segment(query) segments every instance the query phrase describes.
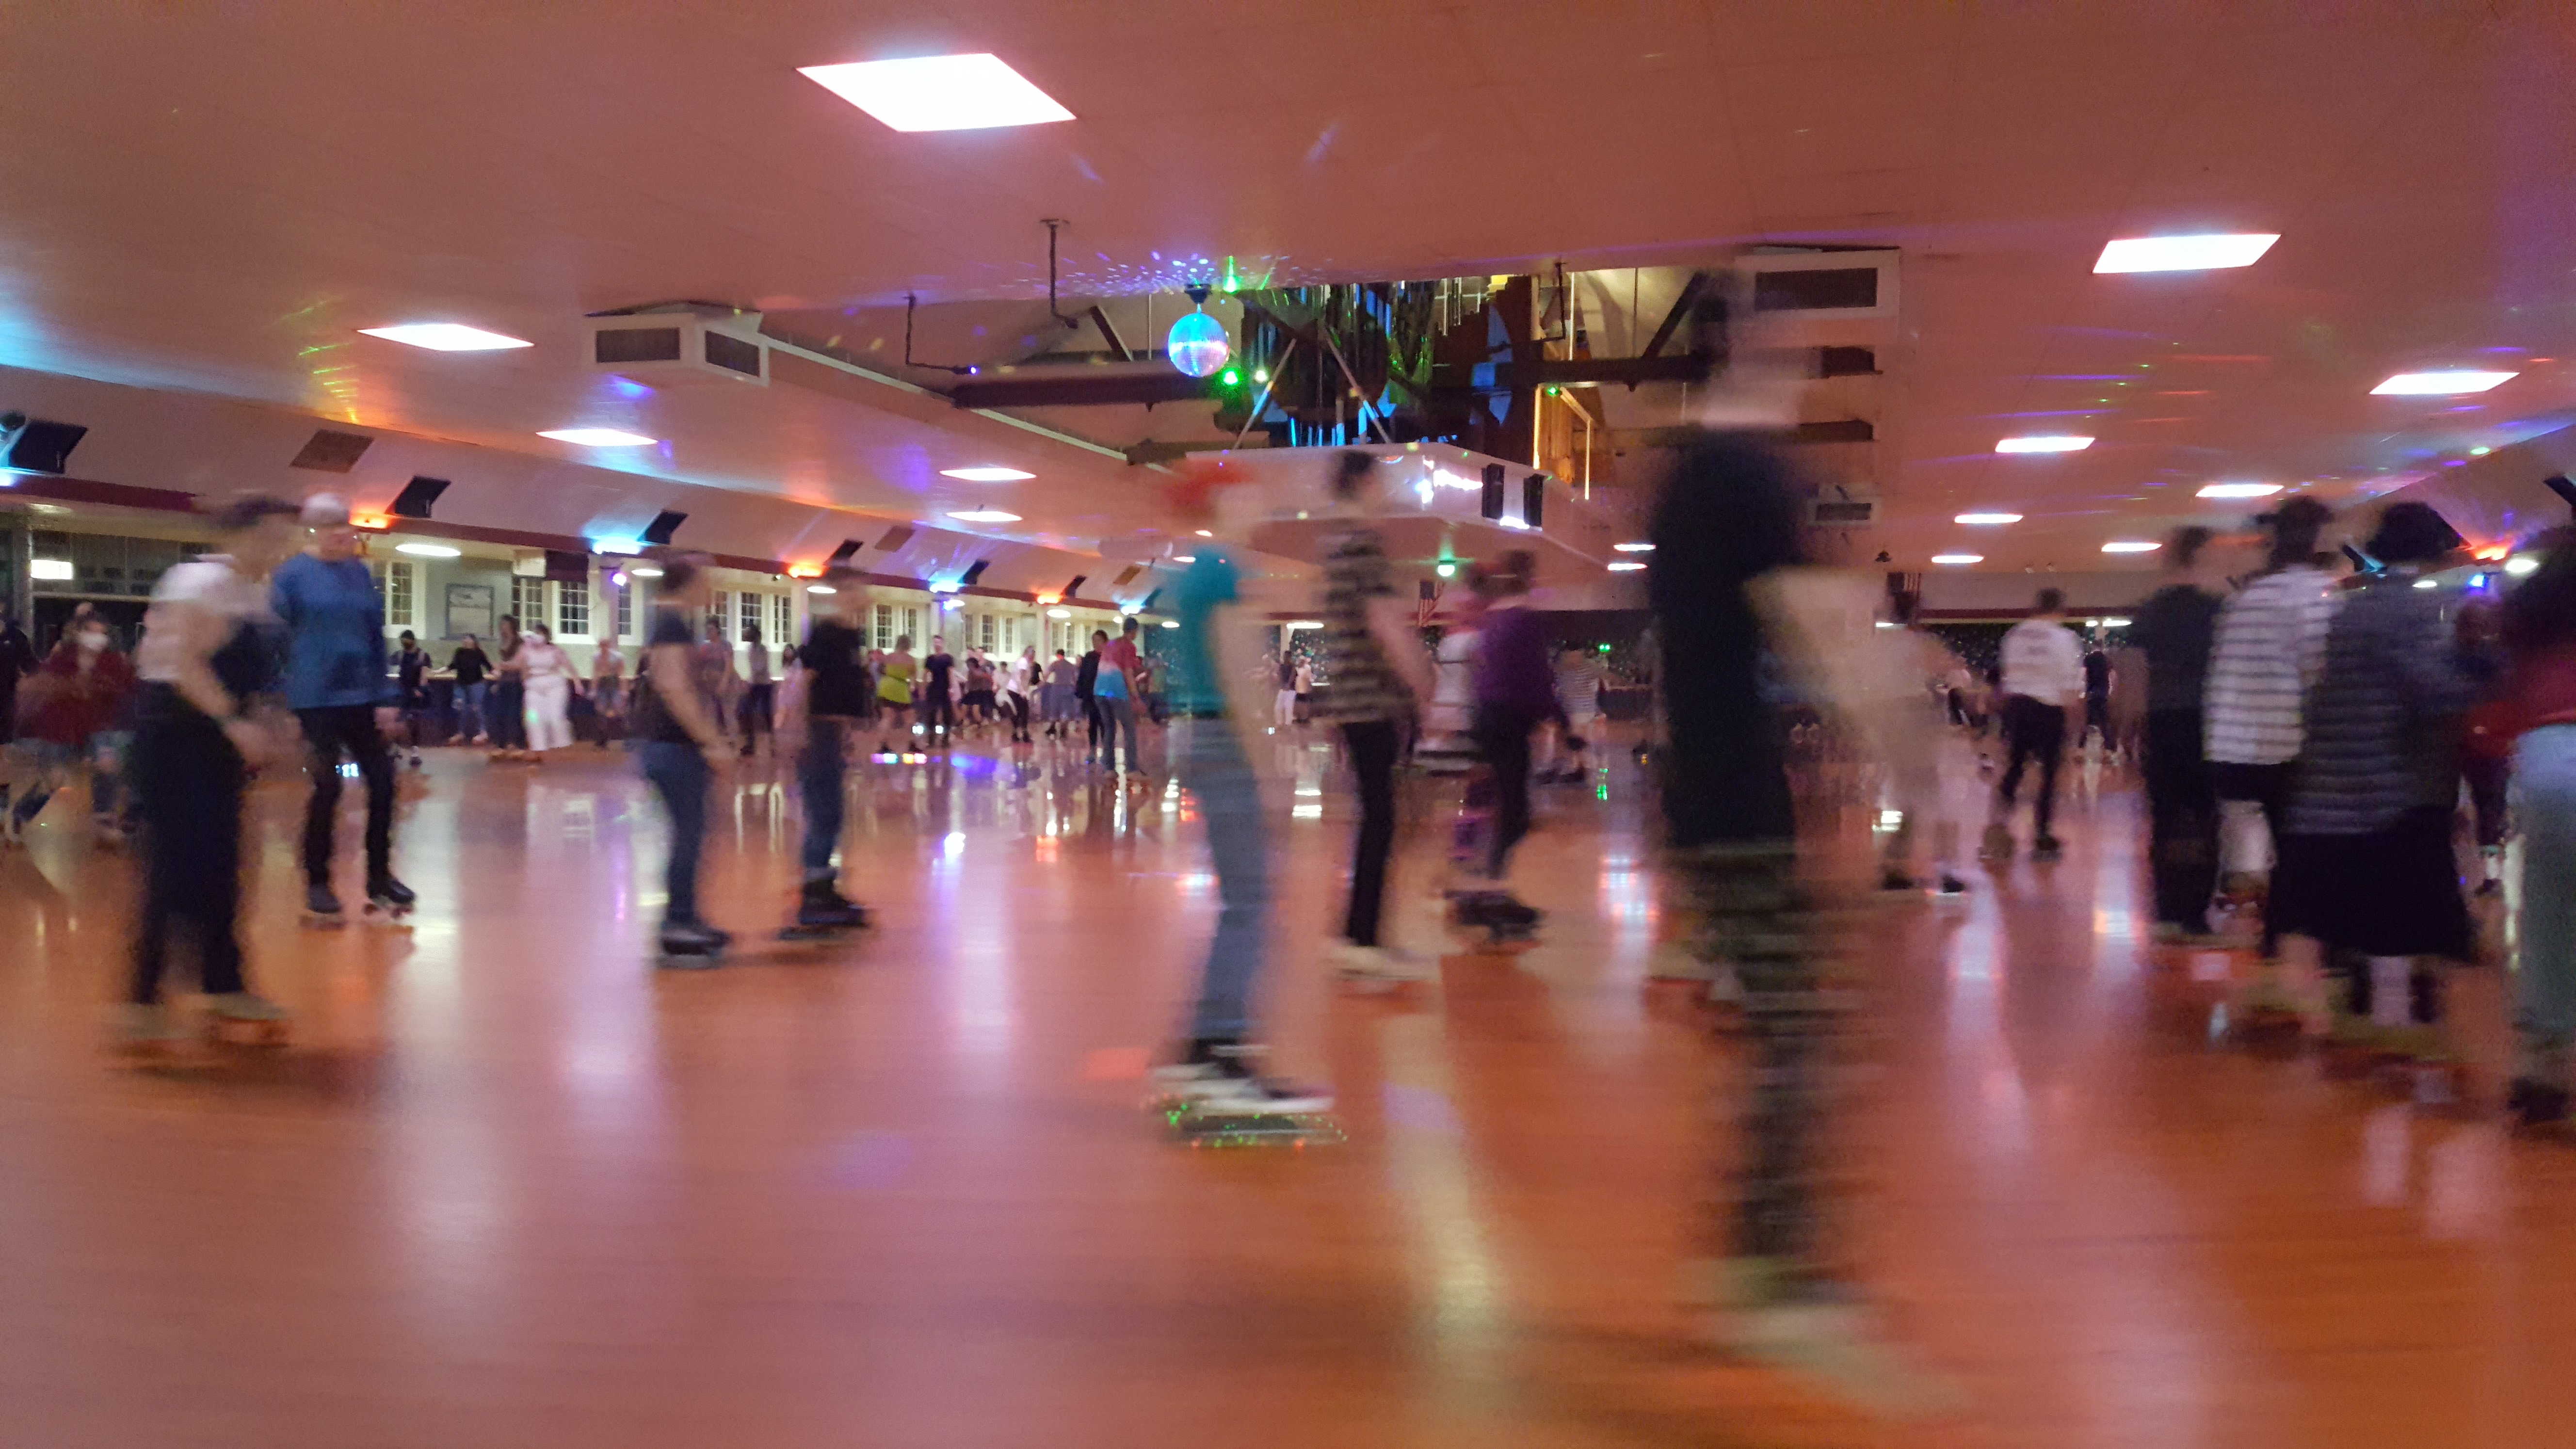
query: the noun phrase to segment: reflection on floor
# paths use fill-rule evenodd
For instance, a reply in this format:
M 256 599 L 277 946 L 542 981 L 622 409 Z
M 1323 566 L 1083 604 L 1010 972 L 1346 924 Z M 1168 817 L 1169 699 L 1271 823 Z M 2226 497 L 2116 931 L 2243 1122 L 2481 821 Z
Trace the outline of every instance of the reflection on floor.
M 847 948 L 750 943 L 723 972 L 658 976 L 641 963 L 657 903 L 660 824 L 622 761 L 591 750 L 537 769 L 439 753 L 402 826 L 401 864 L 424 904 L 411 935 L 296 928 L 288 784 L 260 795 L 253 969 L 301 1018 L 292 1050 L 196 1073 L 136 1073 L 101 1058 L 98 1023 L 122 965 L 132 862 L 86 852 L 62 809 L 0 870 L 0 1441 L 32 1445 L 1828 1445 L 2564 1444 L 2576 1370 L 2576 1154 L 2208 1040 L 2215 965 L 2153 956 L 2136 868 L 2137 802 L 2116 775 L 2071 784 L 2065 863 L 1977 873 L 1967 902 L 1891 906 L 1874 927 L 1876 1078 L 1856 1137 L 1870 1172 L 1859 1250 L 1903 1328 L 1975 1401 L 1957 1423 L 1883 1427 L 1784 1377 L 1689 1350 L 1671 1292 L 1709 1148 L 1710 1036 L 1683 989 L 1644 981 L 1660 911 L 1632 764 L 1551 792 L 1521 877 L 1553 918 L 1545 944 L 1515 959 L 1448 958 L 1437 986 L 1387 998 L 1339 995 L 1318 963 L 1349 821 L 1324 749 L 1278 745 L 1279 948 L 1269 1008 L 1281 1067 L 1335 1083 L 1351 1141 L 1313 1152 L 1188 1153 L 1155 1136 L 1135 1077 L 1172 1022 L 1214 901 L 1184 798 L 1164 781 L 1120 791 L 1055 754 L 868 766 L 853 788 L 852 885 L 884 927 Z M 781 918 L 793 883 L 793 791 L 757 766 L 730 784 L 711 863 L 715 916 L 747 931 Z M 1405 933 L 1432 946 L 1424 899 L 1446 822 L 1425 816 L 1406 845 Z

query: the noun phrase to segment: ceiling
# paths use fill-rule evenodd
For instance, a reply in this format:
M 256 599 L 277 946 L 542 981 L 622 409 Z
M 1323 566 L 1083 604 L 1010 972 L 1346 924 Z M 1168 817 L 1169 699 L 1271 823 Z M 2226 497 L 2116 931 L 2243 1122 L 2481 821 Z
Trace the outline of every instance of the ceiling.
M 2098 544 L 2217 514 L 2187 495 L 2207 480 L 2305 483 L 2336 499 L 2385 488 L 2576 419 L 2576 8 L 2545 3 L 2118 6 L 1650 3 L 1421 5 L 848 5 L 779 0 L 757 8 L 561 3 L 540 7 L 7 7 L 0 22 L 0 365 L 295 409 L 365 427 L 688 482 L 913 518 L 999 501 L 1045 541 L 1099 548 L 1154 526 L 1148 474 L 1065 443 L 873 383 L 620 392 L 578 364 L 583 314 L 682 297 L 758 308 L 804 335 L 844 319 L 848 349 L 898 374 L 900 299 L 918 292 L 940 348 L 975 337 L 1002 351 L 1045 328 L 1046 217 L 1063 217 L 1066 308 L 1171 289 L 1224 263 L 1287 283 L 1591 268 L 1606 302 L 1622 269 L 1704 265 L 1760 242 L 1896 247 L 1905 285 L 1868 466 L 1887 500 L 1881 540 L 1904 564 L 1969 542 L 1996 568 L 2103 566 Z M 989 49 L 1079 117 L 1025 130 L 898 135 L 794 73 L 798 65 Z M 2108 238 L 2184 230 L 2281 232 L 2272 253 L 2244 271 L 2097 278 L 2088 267 Z M 539 344 L 516 353 L 436 355 L 356 336 L 354 328 L 433 318 L 493 328 Z M 2375 399 L 2368 388 L 2393 371 L 2476 363 L 2523 374 L 2475 399 Z M 1204 403 L 1120 416 L 1057 409 L 1044 422 L 1114 443 L 1204 429 Z M 637 426 L 667 446 L 610 458 L 535 439 L 536 430 L 595 421 Z M 1996 457 L 1996 438 L 2035 429 L 2093 434 L 2091 451 L 2058 457 Z M 1040 475 L 1027 484 L 954 485 L 938 468 L 999 460 Z M 2022 511 L 2024 524 L 1970 537 L 1947 520 L 1966 508 Z

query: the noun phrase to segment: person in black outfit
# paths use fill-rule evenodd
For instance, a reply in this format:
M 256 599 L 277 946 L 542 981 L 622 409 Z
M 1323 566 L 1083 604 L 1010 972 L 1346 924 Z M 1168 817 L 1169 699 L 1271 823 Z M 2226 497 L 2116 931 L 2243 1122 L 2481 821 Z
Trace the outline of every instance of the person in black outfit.
M 945 745 L 956 730 L 956 717 L 951 681 L 956 659 L 946 651 L 943 636 L 932 636 L 930 650 L 923 660 L 925 682 L 917 697 L 918 717 L 925 727 L 925 734 Z
M 2086 730 L 2100 733 L 2106 751 L 2113 747 L 2108 709 L 2112 670 L 2109 654 L 2097 644 L 2087 650 L 2082 659 Z
M 2144 784 L 2150 813 L 2150 861 L 2159 941 L 2195 942 L 2208 936 L 2207 909 L 2217 882 L 2219 829 L 2213 776 L 2205 756 L 2203 724 L 2205 682 L 2223 600 L 2202 558 L 2212 533 L 2197 526 L 2177 530 L 2164 549 L 2168 583 L 2135 609 L 2129 637 L 2147 658 L 2147 706 L 2144 735 Z
M 835 608 L 814 621 L 796 663 L 806 672 L 806 689 L 791 705 L 784 729 L 787 739 L 803 736 L 796 769 L 805 819 L 802 895 L 794 924 L 807 929 L 852 927 L 866 924 L 865 910 L 839 894 L 833 856 L 843 829 L 845 764 L 850 742 L 864 730 L 872 709 L 874 688 L 862 657 L 864 642 L 860 633 L 864 596 L 858 573 L 835 569 L 829 576 Z
M 20 679 L 37 671 L 41 661 L 28 636 L 5 605 L 0 605 L 0 749 L 5 749 L 13 736 L 16 713 L 16 696 Z M 0 809 L 6 809 L 10 800 L 10 787 L 6 781 L 0 781 Z
M 490 658 L 480 647 L 477 637 L 469 634 L 451 656 L 450 667 L 454 680 L 454 705 L 458 715 L 457 727 L 460 738 L 470 744 L 480 744 L 486 741 L 485 706 L 488 677 L 492 668 Z
M 429 699 L 424 677 L 432 661 L 411 630 L 403 630 L 398 640 L 401 647 L 396 656 L 399 707 L 402 711 L 409 748 L 409 764 L 414 770 L 422 767 L 422 758 L 419 752 Z
M 1091 647 L 1080 657 L 1074 689 L 1075 698 L 1081 705 L 1087 724 L 1086 752 L 1096 759 L 1104 723 L 1096 699 L 1096 684 L 1101 651 L 1108 642 L 1106 631 L 1094 630 L 1091 635 Z

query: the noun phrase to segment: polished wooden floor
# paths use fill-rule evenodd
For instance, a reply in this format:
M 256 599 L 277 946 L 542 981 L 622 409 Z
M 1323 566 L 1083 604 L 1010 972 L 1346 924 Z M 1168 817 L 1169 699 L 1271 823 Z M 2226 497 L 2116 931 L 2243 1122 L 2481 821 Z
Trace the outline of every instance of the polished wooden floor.
M 1139 795 L 1100 787 L 1054 756 L 869 766 L 854 788 L 851 883 L 884 925 L 848 947 L 745 945 L 725 971 L 659 975 L 645 966 L 663 828 L 621 758 L 585 749 L 538 769 L 437 752 L 401 826 L 400 868 L 424 899 L 415 932 L 299 930 L 287 784 L 265 790 L 250 941 L 257 980 L 300 1014 L 294 1047 L 173 1072 L 120 1067 L 99 1049 L 134 900 L 130 860 L 89 852 L 63 809 L 0 863 L 0 1444 L 35 1446 L 1843 1445 L 2189 1446 L 2576 1445 L 2576 1150 L 2212 1042 L 2208 1010 L 2226 959 L 2158 959 L 2147 949 L 2134 797 L 2113 780 L 2071 790 L 2068 860 L 1985 877 L 1965 904 L 1893 906 L 1871 928 L 1873 1079 L 1854 1145 L 1868 1172 L 1858 1251 L 1904 1334 L 1969 1396 L 1955 1420 L 1885 1425 L 1794 1378 L 1693 1350 L 1671 1292 L 1710 1162 L 1709 1095 L 1729 1067 L 1686 995 L 1644 980 L 1662 912 L 1629 765 L 1550 796 L 1522 876 L 1554 918 L 1546 944 L 1514 959 L 1449 958 L 1437 987 L 1379 998 L 1337 992 L 1318 960 L 1349 823 L 1325 751 L 1279 745 L 1279 946 L 1268 1006 L 1283 1068 L 1335 1083 L 1350 1141 L 1304 1152 L 1176 1149 L 1140 1111 L 1142 1062 L 1172 1024 L 1214 901 L 1185 799 L 1159 781 Z M 730 787 L 711 860 L 713 915 L 747 931 L 777 920 L 793 880 L 793 793 L 756 768 Z M 1425 828 L 1405 848 L 1417 887 L 1441 842 Z

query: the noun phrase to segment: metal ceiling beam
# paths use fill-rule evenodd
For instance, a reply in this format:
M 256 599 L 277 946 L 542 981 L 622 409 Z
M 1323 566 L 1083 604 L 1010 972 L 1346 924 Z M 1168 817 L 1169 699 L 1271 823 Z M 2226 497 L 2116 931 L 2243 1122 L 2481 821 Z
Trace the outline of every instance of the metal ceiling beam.
M 1642 358 L 1658 357 L 1710 281 L 1709 274 L 1695 271 L 1691 274 L 1668 313 L 1641 353 Z

